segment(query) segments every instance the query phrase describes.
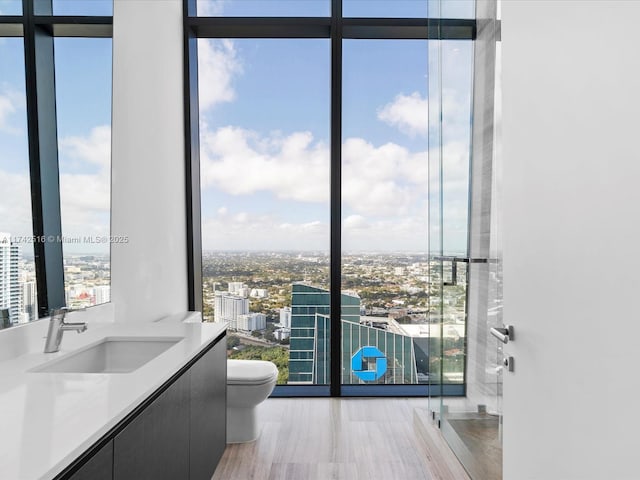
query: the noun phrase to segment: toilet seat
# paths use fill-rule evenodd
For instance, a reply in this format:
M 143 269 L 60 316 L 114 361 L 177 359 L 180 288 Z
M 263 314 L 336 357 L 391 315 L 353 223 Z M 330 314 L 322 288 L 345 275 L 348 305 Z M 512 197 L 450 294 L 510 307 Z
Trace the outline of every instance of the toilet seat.
M 265 361 L 249 360 L 227 360 L 227 385 L 262 385 L 273 381 L 277 379 L 278 373 L 277 367 L 273 363 Z

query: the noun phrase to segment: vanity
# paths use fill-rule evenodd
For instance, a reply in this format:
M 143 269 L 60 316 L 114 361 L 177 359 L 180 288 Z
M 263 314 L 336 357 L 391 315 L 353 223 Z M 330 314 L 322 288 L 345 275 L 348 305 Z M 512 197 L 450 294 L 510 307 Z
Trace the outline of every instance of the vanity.
M 40 343 L 31 337 L 26 353 L 0 360 L 0 478 L 13 479 L 133 480 L 142 479 L 210 479 L 224 450 L 226 441 L 226 324 L 199 323 L 199 314 L 185 313 L 149 323 L 90 323 L 85 334 L 65 333 L 59 352 L 47 354 L 32 349 L 37 342 L 44 346 L 42 332 L 46 332 L 46 322 L 17 328 L 32 328 Z

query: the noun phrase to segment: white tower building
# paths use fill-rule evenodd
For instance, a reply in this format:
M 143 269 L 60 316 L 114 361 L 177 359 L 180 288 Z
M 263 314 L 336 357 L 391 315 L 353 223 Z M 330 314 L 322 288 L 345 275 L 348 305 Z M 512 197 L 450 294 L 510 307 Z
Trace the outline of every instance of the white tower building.
M 36 285 L 35 281 L 25 281 L 20 284 L 22 296 L 22 321 L 27 322 L 33 321 L 37 319 L 37 304 Z
M 214 305 L 214 320 L 217 322 L 229 322 L 229 329 L 237 329 L 237 321 L 239 315 L 244 315 L 249 313 L 249 300 L 246 298 L 224 292 L 215 292 Z
M 262 330 L 266 329 L 266 315 L 261 313 L 251 313 L 247 314 L 239 315 L 237 319 L 237 329 L 240 330 L 250 332 L 257 330 Z
M 289 307 L 284 307 L 279 310 L 279 323 L 282 328 L 290 328 L 291 326 L 291 308 Z
M 22 294 L 19 281 L 19 269 L 20 245 L 11 242 L 10 234 L 6 233 L 0 233 L 0 309 L 9 309 L 10 323 L 17 323 L 21 320 L 22 306 Z
M 97 286 L 93 288 L 93 292 L 95 301 L 95 305 L 99 305 L 101 304 L 110 302 L 110 285 L 103 285 L 101 286 Z

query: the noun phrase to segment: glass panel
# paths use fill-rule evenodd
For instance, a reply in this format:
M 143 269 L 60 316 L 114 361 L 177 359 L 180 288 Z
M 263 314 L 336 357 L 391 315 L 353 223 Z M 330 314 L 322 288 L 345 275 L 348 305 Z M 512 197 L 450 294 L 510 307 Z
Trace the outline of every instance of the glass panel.
M 230 357 L 273 360 L 280 370 L 279 384 L 324 384 L 328 382 L 329 362 L 329 188 L 329 40 L 213 40 L 201 39 L 198 43 L 199 74 L 204 317 L 205 321 L 227 321 L 230 326 Z
M 429 114 L 441 122 L 440 127 L 434 126 L 434 134 L 438 135 L 430 151 L 439 165 L 434 165 L 434 177 L 430 183 L 438 197 L 438 225 L 432 225 L 435 229 L 433 251 L 438 257 L 431 259 L 434 266 L 432 284 L 436 291 L 432 298 L 434 315 L 432 325 L 440 339 L 440 379 L 443 396 L 440 411 L 442 420 L 446 421 L 446 415 L 460 401 L 446 396 L 451 386 L 466 384 L 467 346 L 467 293 L 469 266 L 466 260 L 469 256 L 468 248 L 469 234 L 469 181 L 471 125 L 471 98 L 473 51 L 473 43 L 468 41 L 432 41 L 430 47 L 430 64 L 435 69 L 430 71 L 432 98 L 436 88 L 439 92 L 439 102 Z
M 197 10 L 198 16 L 221 16 L 254 17 L 262 16 L 273 17 L 328 17 L 331 13 L 331 5 L 330 0 L 198 0 L 197 5 Z
M 500 426 L 501 350 L 489 332 L 490 327 L 500 325 L 502 316 L 500 251 L 496 196 L 498 176 L 495 159 L 494 113 L 495 99 L 495 2 L 483 2 L 483 27 L 475 47 L 475 56 L 483 61 L 474 66 L 473 110 L 469 96 L 474 52 L 469 42 L 432 42 L 430 76 L 434 77 L 432 96 L 439 91 L 442 101 L 434 118 L 442 118 L 438 125 L 433 125 L 438 149 L 434 156 L 432 185 L 439 195 L 440 209 L 437 225 L 432 224 L 432 236 L 440 242 L 438 255 L 433 260 L 432 280 L 435 292 L 432 309 L 440 320 L 442 392 L 459 382 L 464 382 L 464 395 L 454 397 L 442 395 L 438 406 L 432 401 L 429 406 L 436 411 L 443 436 L 473 479 L 497 480 L 501 478 L 502 453 L 499 435 Z M 451 119 L 457 116 L 472 118 L 474 131 L 473 168 L 469 170 L 470 143 L 461 140 L 470 137 L 469 125 Z M 456 109 L 454 99 L 463 103 Z M 469 263 L 459 261 L 466 257 Z
M 429 311 L 428 316 L 430 345 L 429 370 L 429 408 L 435 416 L 439 418 L 441 406 L 442 384 L 442 346 L 441 337 L 443 313 L 443 293 L 444 271 L 442 231 L 442 125 L 441 114 L 442 102 L 440 41 L 430 41 L 428 45 L 428 81 L 429 101 L 428 108 L 429 123 L 428 127 L 429 147 L 429 178 L 428 182 L 429 194 L 428 203 L 429 213 L 428 217 L 429 221 L 428 235 L 429 243 Z M 436 22 L 430 22 L 431 26 Z
M 53 14 L 62 16 L 66 15 L 71 16 L 113 16 L 113 0 L 53 0 Z
M 378 17 L 423 18 L 427 18 L 427 2 L 424 0 L 395 0 L 391 2 L 387 0 L 343 0 L 343 17 Z
M 430 282 L 429 313 L 430 335 L 434 342 L 430 361 L 432 371 L 431 382 L 441 385 L 441 390 L 433 391 L 446 394 L 452 385 L 464 385 L 465 379 L 467 297 L 468 269 L 468 222 L 471 97 L 471 84 L 473 44 L 466 41 L 431 41 L 429 45 L 429 90 L 430 94 L 429 113 L 430 122 L 429 127 L 430 148 L 429 153 L 429 218 Z M 436 412 L 440 411 L 440 401 L 430 403 L 430 408 Z
M 56 38 L 54 43 L 55 55 L 56 97 L 58 132 L 62 233 L 66 305 L 72 307 L 81 307 L 110 302 L 110 241 L 126 241 L 126 238 L 110 237 L 111 102 L 112 39 Z
M 343 298 L 342 327 L 342 384 L 408 384 L 427 383 L 429 377 L 428 360 L 427 292 L 428 284 L 427 226 L 428 192 L 427 83 L 427 40 L 346 40 L 344 44 L 342 183 L 342 278 Z
M 0 44 L 0 130 L 0 225 L 0 329 L 19 323 L 23 323 L 37 319 L 37 302 L 35 269 L 33 251 L 32 223 L 26 106 L 23 39 L 19 38 L 1 38 Z
M 22 15 L 22 0 L 0 0 L 0 15 Z
M 475 19 L 475 14 L 476 0 L 428 0 L 429 3 L 437 1 L 440 3 L 439 10 L 439 18 L 444 18 L 451 19 L 455 18 L 464 19 Z
M 343 16 L 348 17 L 375 17 L 408 18 L 423 18 L 427 17 L 428 9 L 431 17 L 474 19 L 475 0 L 437 0 L 439 12 L 435 14 L 431 5 L 435 0 L 343 0 Z

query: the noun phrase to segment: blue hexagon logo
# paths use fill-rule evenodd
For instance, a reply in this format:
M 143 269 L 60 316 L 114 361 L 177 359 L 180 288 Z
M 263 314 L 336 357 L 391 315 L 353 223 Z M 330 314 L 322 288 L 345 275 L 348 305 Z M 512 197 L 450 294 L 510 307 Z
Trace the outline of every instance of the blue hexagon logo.
M 351 367 L 354 374 L 363 381 L 373 381 L 382 377 L 387 369 L 387 358 L 377 347 L 371 346 L 364 346 L 354 353 L 351 359 Z M 374 369 L 371 368 L 373 365 Z

